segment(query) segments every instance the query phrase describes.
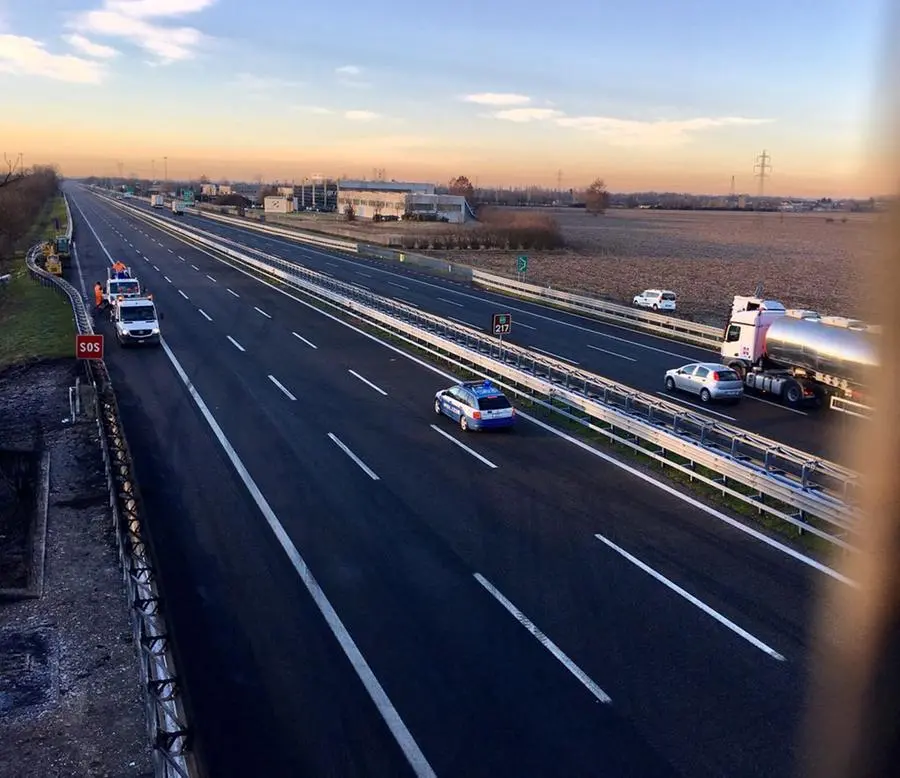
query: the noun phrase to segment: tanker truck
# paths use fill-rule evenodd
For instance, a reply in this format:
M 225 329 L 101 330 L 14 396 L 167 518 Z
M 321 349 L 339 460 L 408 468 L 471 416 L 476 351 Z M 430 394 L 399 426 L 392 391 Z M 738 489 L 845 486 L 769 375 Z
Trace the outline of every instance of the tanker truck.
M 811 310 L 787 310 L 781 302 L 755 297 L 735 296 L 721 349 L 722 362 L 741 375 L 746 388 L 759 394 L 776 396 L 789 407 L 828 400 L 830 409 L 868 418 L 872 411 L 867 394 L 878 366 L 879 329 L 858 320 L 841 317 L 822 316 Z

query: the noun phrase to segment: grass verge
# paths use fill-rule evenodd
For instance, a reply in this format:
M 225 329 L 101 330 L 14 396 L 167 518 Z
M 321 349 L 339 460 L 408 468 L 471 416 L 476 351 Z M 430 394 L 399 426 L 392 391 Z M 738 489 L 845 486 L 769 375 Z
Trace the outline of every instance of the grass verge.
M 25 249 L 14 253 L 10 260 L 0 260 L 0 276 L 10 273 L 10 281 L 0 286 L 0 370 L 17 363 L 48 358 L 74 357 L 75 324 L 70 301 L 52 288 L 43 286 L 29 276 L 25 262 Z M 30 232 L 30 245 L 57 234 L 54 219 L 59 217 L 63 232 L 66 226 L 65 209 L 60 195 L 49 202 Z

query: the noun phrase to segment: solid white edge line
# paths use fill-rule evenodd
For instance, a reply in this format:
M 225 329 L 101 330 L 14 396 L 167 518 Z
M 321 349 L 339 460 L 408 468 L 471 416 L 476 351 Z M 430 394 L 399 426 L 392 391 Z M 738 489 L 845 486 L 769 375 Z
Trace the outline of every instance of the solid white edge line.
M 612 702 L 611 698 L 570 658 L 526 616 L 482 575 L 477 572 L 473 574 L 476 580 L 524 627 L 595 697 L 602 703 L 607 704 Z
M 205 318 L 209 321 L 212 322 L 212 318 L 202 309 L 198 309 L 199 313 Z
M 351 369 L 348 369 L 348 372 L 367 385 L 384 396 L 387 396 L 387 392 L 386 392 L 370 381 Z
M 448 440 L 456 445 L 492 469 L 497 469 L 499 466 L 492 462 L 465 444 L 455 438 L 448 433 L 438 427 L 435 424 L 431 424 L 430 427 Z
M 181 290 L 179 289 L 178 291 L 181 296 L 185 299 L 187 300 L 189 299 L 188 295 Z
M 334 434 L 329 432 L 328 437 L 356 464 L 373 480 L 377 481 L 380 480 L 379 476 L 373 471 L 351 450 L 338 438 Z
M 84 278 L 77 251 L 77 247 L 73 239 L 71 246 L 71 250 L 75 263 L 83 298 L 87 303 L 88 299 Z
M 310 341 L 297 333 L 292 331 L 292 335 L 303 342 L 307 345 L 316 350 L 318 347 Z
M 166 342 L 162 340 L 161 344 L 166 355 L 196 404 L 207 423 L 286 554 L 337 641 L 418 778 L 436 778 L 436 775 L 366 660 L 276 515 L 200 395 Z
M 700 600 L 651 567 L 600 534 L 595 534 L 595 537 L 627 560 L 707 614 L 768 655 L 779 661 L 786 661 L 785 657 L 717 611 Z
M 291 400 L 295 402 L 297 398 L 272 375 L 268 375 L 268 378 Z
M 528 421 L 590 454 L 701 511 L 740 532 L 834 579 L 854 588 L 859 588 L 858 583 L 815 559 L 811 558 L 751 527 L 740 522 L 661 481 L 657 481 L 649 475 L 522 411 L 517 410 L 517 416 Z M 243 274 L 247 277 L 345 327 L 395 353 L 452 382 L 458 382 L 459 378 L 395 346 L 329 312 L 230 263 L 206 249 L 196 247 L 196 250 Z M 193 245 L 178 237 L 186 245 Z
M 273 317 L 258 307 L 254 305 L 254 308 L 257 312 L 266 317 L 270 319 Z
M 699 405 L 672 395 L 671 393 L 661 391 L 657 391 L 654 393 L 674 403 L 692 407 L 701 410 L 706 413 L 720 417 L 732 421 L 736 421 L 736 418 L 728 415 L 711 409 L 706 406 Z
M 242 352 L 246 352 L 246 349 L 230 335 L 226 335 L 227 339 L 238 349 Z
M 628 356 L 589 344 L 585 344 L 588 348 L 610 355 L 633 362 L 639 361 L 636 358 Z

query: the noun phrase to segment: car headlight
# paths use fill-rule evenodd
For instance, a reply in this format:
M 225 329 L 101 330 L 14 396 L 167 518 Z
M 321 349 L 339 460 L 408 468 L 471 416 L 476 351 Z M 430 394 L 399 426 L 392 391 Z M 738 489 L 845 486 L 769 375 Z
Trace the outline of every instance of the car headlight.
M 157 327 L 153 327 L 151 330 L 151 334 L 154 335 L 158 335 L 160 334 L 160 330 L 158 326 Z

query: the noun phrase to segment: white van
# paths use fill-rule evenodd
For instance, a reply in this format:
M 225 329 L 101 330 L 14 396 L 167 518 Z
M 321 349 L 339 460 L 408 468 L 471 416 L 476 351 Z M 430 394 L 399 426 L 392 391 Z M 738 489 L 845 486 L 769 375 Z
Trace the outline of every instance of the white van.
M 633 305 L 641 307 L 650 308 L 655 311 L 676 311 L 676 294 L 670 290 L 648 289 L 633 298 Z

